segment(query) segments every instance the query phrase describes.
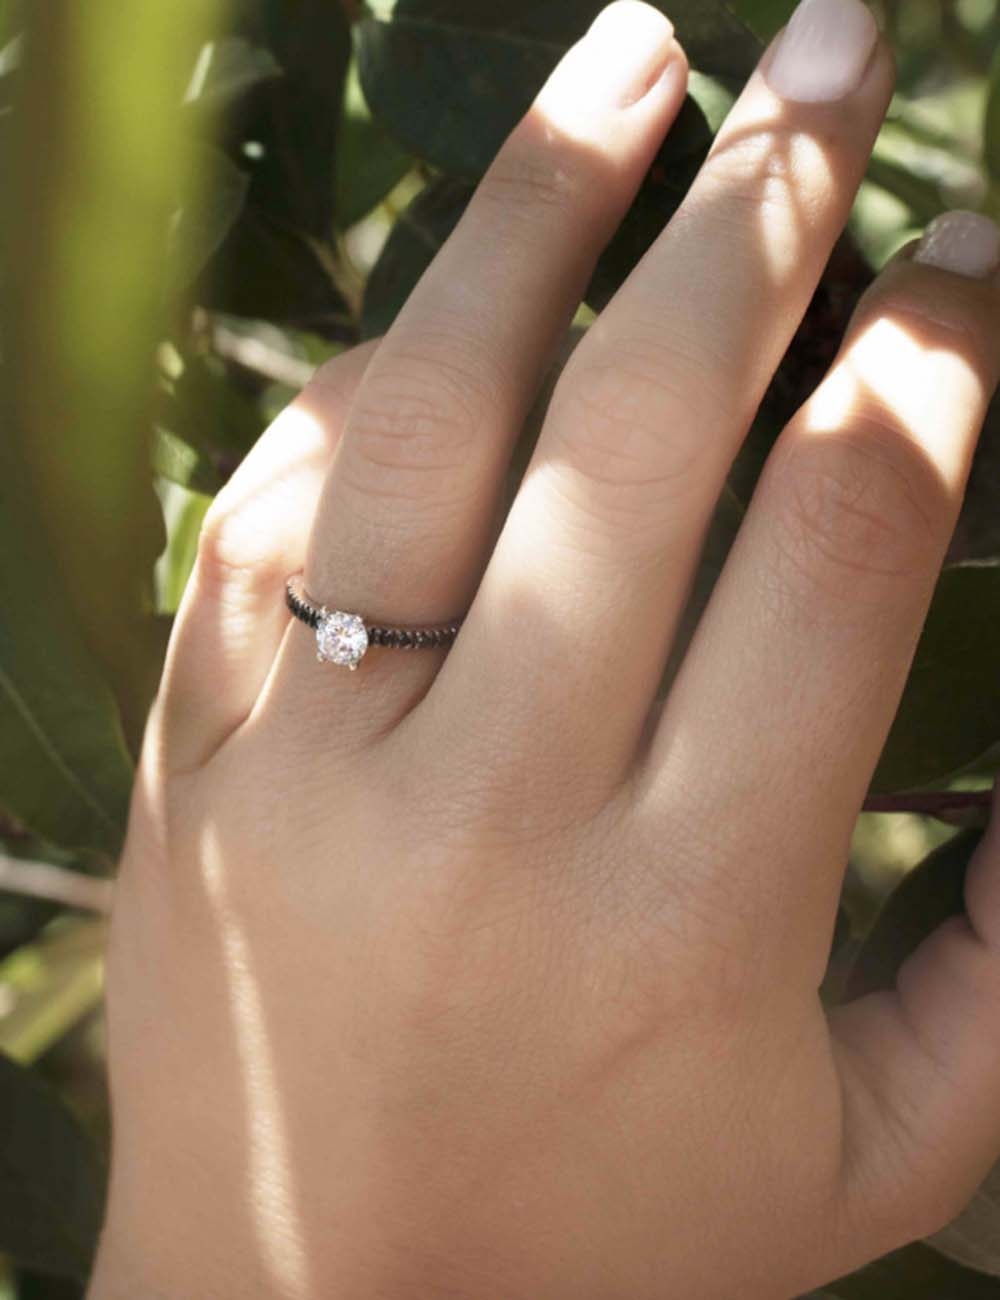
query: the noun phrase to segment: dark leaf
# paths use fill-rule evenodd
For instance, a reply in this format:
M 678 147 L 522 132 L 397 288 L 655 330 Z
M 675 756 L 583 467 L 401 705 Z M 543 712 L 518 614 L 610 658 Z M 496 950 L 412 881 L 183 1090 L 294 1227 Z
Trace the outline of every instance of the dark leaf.
M 204 147 L 196 151 L 197 162 L 195 168 L 198 180 L 193 197 L 189 198 L 176 213 L 170 233 L 167 274 L 169 286 L 175 291 L 185 287 L 193 280 L 217 250 L 242 211 L 249 187 L 249 178 L 220 150 Z
M 873 278 L 872 272 L 850 237 L 846 235 L 839 240 L 792 343 L 769 388 L 753 426 L 738 454 L 730 475 L 730 482 L 742 502 L 748 502 L 764 464 L 781 430 L 812 393 L 829 370 L 840 348 L 845 330 L 858 300 Z
M 911 169 L 883 156 L 875 156 L 870 159 L 866 175 L 867 179 L 898 199 L 908 209 L 913 225 L 926 225 L 941 213 L 947 205 L 940 186 Z
M 216 460 L 164 427 L 156 427 L 152 451 L 152 467 L 155 472 L 168 480 L 192 491 L 214 496 L 223 485 L 227 477 L 221 472 Z
M 334 223 L 336 153 L 344 85 L 351 49 L 350 29 L 342 5 L 335 0 L 249 0 L 240 16 L 241 34 L 256 48 L 265 48 L 285 75 L 256 84 L 240 103 L 236 119 L 227 134 L 237 162 L 251 172 L 251 202 L 275 221 L 320 240 L 330 239 Z
M 939 781 L 971 764 L 1000 739 L 1000 675 L 995 668 L 1000 660 L 1000 566 L 970 565 L 946 569 L 939 580 L 898 712 L 872 783 L 872 792 L 902 791 Z
M 191 115 L 207 112 L 214 115 L 230 106 L 253 88 L 282 76 L 282 68 L 269 49 L 254 44 L 241 35 L 229 34 L 214 41 L 205 47 L 196 69 L 196 80 L 184 110 Z
M 408 150 L 450 173 L 470 177 L 481 175 L 562 54 L 581 35 L 603 5 L 597 0 L 559 0 L 543 5 L 517 0 L 501 7 L 484 0 L 399 0 L 386 17 L 365 18 L 358 30 L 359 69 L 366 98 L 376 115 Z M 665 6 L 696 70 L 740 85 L 753 69 L 761 48 L 757 40 L 719 0 L 681 0 Z
M 848 1000 L 893 987 L 896 975 L 902 963 L 939 924 L 962 911 L 965 872 L 971 855 L 981 837 L 981 830 L 968 828 L 960 831 L 933 851 L 904 877 L 881 910 L 872 930 L 863 943 L 846 982 L 845 996 Z
M 603 308 L 646 253 L 672 216 L 687 192 L 702 163 L 705 150 L 677 158 L 670 157 L 670 146 L 665 140 L 633 204 L 600 258 L 585 296 L 588 304 L 597 312 Z
M 215 356 L 187 352 L 183 354 L 183 371 L 173 382 L 170 398 L 161 411 L 164 423 L 215 463 L 231 461 L 230 469 L 242 458 L 263 432 L 264 420 L 254 396 L 240 387 L 225 363 Z
M 998 508 L 997 485 L 1000 481 L 1000 392 L 991 403 L 975 453 L 961 513 L 948 553 L 949 563 L 971 560 L 1000 559 L 1000 512 Z
M 375 337 L 386 331 L 421 276 L 451 232 L 468 204 L 473 187 L 463 181 L 438 178 L 428 184 L 401 214 L 367 282 L 362 313 L 362 333 L 365 338 Z
M 18 1270 L 16 1284 L 16 1300 L 85 1300 L 86 1284 L 72 1279 L 54 1277 L 39 1273 Z
M 332 279 L 318 243 L 272 219 L 265 211 L 249 202 L 195 283 L 193 294 L 198 304 L 207 308 L 311 329 L 332 338 L 350 337 L 355 327 L 347 304 Z
M 336 172 L 336 217 L 338 226 L 344 230 L 372 210 L 403 177 L 412 165 L 412 159 L 394 140 L 372 115 L 364 98 L 357 72 L 356 63 L 352 63 L 345 87 L 344 104 L 337 149 Z
M 35 939 L 47 923 L 62 910 L 60 905 L 46 900 L 18 894 L 0 892 L 0 958 Z M 88 863 L 80 854 L 58 849 L 49 843 L 32 834 L 8 818 L 0 818 L 0 857 L 42 862 L 88 874 L 98 863 Z
M 34 939 L 44 927 L 60 910 L 58 905 L 49 901 L 12 894 L 0 893 L 0 959 Z
M 798 0 L 728 0 L 729 8 L 763 41 L 769 41 L 788 20 L 798 4 Z
M 955 1264 L 927 1246 L 917 1243 L 890 1254 L 852 1275 L 828 1285 L 823 1292 L 834 1300 L 1000 1300 L 1000 1284 L 995 1280 Z
M 86 647 L 63 592 L 58 568 L 30 510 L 20 467 L 12 460 L 9 441 L 0 439 L 0 803 L 24 825 L 57 845 L 91 848 L 113 859 L 118 854 L 124 832 L 132 772 L 115 701 L 102 674 Z
M 22 1265 L 39 1272 L 83 1280 L 88 1276 L 99 1229 L 103 1202 L 103 1181 L 99 1164 L 87 1137 L 55 1092 L 31 1071 L 0 1055 L 0 1249 Z
M 744 515 L 743 507 L 727 483 L 721 493 L 710 523 L 686 606 L 682 615 L 658 693 L 661 698 L 666 696 L 690 645 L 737 534 Z

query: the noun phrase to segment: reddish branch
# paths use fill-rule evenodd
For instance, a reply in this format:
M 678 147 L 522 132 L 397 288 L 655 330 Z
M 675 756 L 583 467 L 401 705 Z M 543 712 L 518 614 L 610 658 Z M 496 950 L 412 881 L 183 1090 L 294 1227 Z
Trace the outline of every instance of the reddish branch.
M 974 809 L 989 809 L 992 797 L 992 789 L 972 791 L 951 791 L 869 796 L 862 809 L 867 812 L 912 813 L 934 816 L 959 812 Z

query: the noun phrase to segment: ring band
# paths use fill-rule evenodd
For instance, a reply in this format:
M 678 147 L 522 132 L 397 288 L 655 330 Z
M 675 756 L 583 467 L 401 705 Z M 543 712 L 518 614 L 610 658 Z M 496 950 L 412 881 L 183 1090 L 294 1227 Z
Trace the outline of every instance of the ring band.
M 451 646 L 461 625 L 460 619 L 447 624 L 420 628 L 393 627 L 367 623 L 360 615 L 330 609 L 312 599 L 305 590 L 301 573 L 289 578 L 286 583 L 286 605 L 294 616 L 316 632 L 317 660 L 356 669 L 369 648 L 376 646 L 393 649 L 426 649 Z

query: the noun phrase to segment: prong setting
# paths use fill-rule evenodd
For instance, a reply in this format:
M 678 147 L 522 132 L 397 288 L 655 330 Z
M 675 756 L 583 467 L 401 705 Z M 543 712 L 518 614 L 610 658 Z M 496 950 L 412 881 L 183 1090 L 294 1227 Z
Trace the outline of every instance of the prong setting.
M 339 610 L 329 611 L 325 607 L 321 607 L 315 630 L 318 658 L 322 661 L 348 667 L 355 670 L 369 647 L 368 632 L 360 616 Z

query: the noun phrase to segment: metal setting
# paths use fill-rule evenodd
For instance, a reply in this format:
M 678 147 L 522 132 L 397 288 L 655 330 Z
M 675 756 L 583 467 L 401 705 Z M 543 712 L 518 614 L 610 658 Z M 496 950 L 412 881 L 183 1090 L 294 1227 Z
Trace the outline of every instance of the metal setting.
M 368 650 L 374 646 L 392 649 L 428 649 L 451 646 L 458 632 L 462 620 L 430 627 L 408 628 L 369 624 L 358 614 L 332 609 L 317 602 L 305 591 L 300 573 L 289 578 L 286 583 L 286 604 L 292 614 L 316 632 L 317 660 L 348 667 L 352 671 L 356 670 Z

